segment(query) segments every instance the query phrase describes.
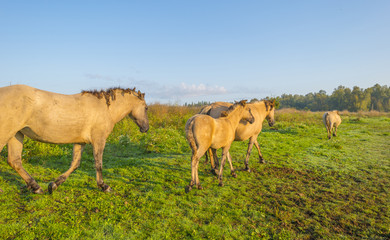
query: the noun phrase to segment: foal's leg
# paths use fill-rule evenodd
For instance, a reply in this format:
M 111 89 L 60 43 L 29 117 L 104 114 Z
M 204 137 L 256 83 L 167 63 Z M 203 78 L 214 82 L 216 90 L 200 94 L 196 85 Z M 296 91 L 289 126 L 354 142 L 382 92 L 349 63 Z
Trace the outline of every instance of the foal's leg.
M 198 173 L 199 159 L 205 154 L 206 150 L 202 149 L 197 149 L 193 151 L 191 159 L 191 179 L 190 183 L 185 189 L 185 190 L 187 193 L 191 190 L 194 185 L 196 185 L 198 189 L 202 189 L 202 188 L 199 181 Z
M 108 185 L 104 183 L 102 173 L 102 165 L 103 165 L 102 161 L 103 159 L 102 158 L 105 145 L 105 140 L 101 140 L 103 141 L 99 141 L 92 144 L 93 146 L 93 150 L 95 162 L 96 174 L 97 185 L 101 188 L 103 192 L 110 192 L 113 190 Z
M 205 154 L 206 158 L 206 162 L 207 164 L 209 157 L 210 159 L 210 163 L 213 170 L 215 168 L 215 164 L 213 156 L 213 153 L 210 147 L 206 152 Z
M 81 160 L 81 156 L 85 146 L 85 144 L 74 144 L 73 153 L 73 157 L 70 168 L 67 171 L 57 178 L 55 182 L 50 182 L 50 184 L 48 186 L 48 190 L 50 194 L 55 190 L 56 190 L 59 185 L 66 181 L 66 180 L 72 172 L 76 170 L 80 165 Z
M 227 154 L 228 161 L 230 165 L 231 173 L 232 176 L 236 178 L 237 177 L 237 173 L 236 175 L 234 168 L 232 164 L 232 159 L 229 151 Z
M 222 149 L 222 157 L 221 161 L 219 175 L 218 173 L 219 186 L 223 186 L 222 175 L 223 177 L 223 168 L 225 164 L 226 159 L 230 146 L 228 147 L 226 147 Z
M 8 145 L 8 164 L 15 170 L 16 170 L 26 183 L 28 188 L 33 190 L 34 193 L 42 194 L 43 192 L 42 188 L 38 185 L 36 181 L 29 175 L 27 171 L 23 168 L 21 154 L 22 152 L 24 135 L 22 133 L 18 132 L 14 137 L 9 140 Z
M 212 170 L 213 174 L 218 175 L 218 170 L 219 162 L 218 158 L 217 151 L 216 149 L 211 149 L 210 147 L 209 152 L 211 152 L 212 156 L 212 160 L 214 164 L 213 166 L 212 164 Z
M 251 155 L 252 150 L 253 146 L 253 145 L 257 140 L 257 136 L 255 137 L 253 136 L 249 138 L 248 149 L 246 151 L 245 164 L 245 171 L 251 172 L 249 171 L 251 171 L 249 167 L 249 158 Z

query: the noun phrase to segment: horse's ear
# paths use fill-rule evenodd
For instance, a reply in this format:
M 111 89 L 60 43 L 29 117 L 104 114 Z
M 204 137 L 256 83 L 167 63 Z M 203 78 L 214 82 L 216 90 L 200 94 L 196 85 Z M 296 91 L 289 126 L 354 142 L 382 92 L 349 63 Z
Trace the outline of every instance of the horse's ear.
M 145 93 L 142 93 L 141 96 L 142 101 L 143 100 L 145 96 Z
M 241 100 L 240 103 L 243 107 L 244 105 L 245 107 L 247 100 Z

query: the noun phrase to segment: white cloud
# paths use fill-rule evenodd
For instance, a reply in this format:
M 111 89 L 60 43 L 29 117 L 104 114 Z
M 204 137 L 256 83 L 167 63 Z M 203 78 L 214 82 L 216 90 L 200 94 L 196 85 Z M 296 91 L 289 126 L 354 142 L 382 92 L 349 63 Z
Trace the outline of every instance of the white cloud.
M 178 95 L 191 97 L 195 96 L 210 95 L 215 95 L 226 94 L 227 92 L 226 88 L 222 86 L 211 86 L 203 84 L 195 85 L 196 84 L 189 85 L 185 83 L 181 83 L 179 89 Z
M 85 74 L 85 77 L 94 82 L 89 87 L 100 89 L 119 86 L 124 87 L 135 87 L 146 93 L 146 98 L 152 101 L 160 101 L 164 102 L 169 101 L 184 101 L 187 99 L 197 98 L 201 99 L 205 98 L 209 99 L 214 97 L 228 94 L 229 92 L 224 86 L 212 85 L 200 83 L 201 84 L 190 84 L 182 82 L 178 84 L 163 84 L 165 83 L 146 80 L 141 80 L 126 76 L 114 76 L 98 74 Z

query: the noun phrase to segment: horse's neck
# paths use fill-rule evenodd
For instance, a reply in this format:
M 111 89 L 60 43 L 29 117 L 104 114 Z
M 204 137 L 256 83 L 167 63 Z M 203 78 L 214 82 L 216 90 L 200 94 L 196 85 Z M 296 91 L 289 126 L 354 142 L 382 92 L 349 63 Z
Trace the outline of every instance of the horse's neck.
M 260 120 L 262 123 L 266 117 L 269 113 L 266 108 L 265 103 L 264 101 L 260 101 L 262 102 L 258 102 L 254 104 L 254 105 L 256 109 L 255 111 L 251 111 L 253 112 L 251 113 L 256 112 L 257 117 L 256 115 L 256 117 L 261 118 L 257 120 Z
M 133 96 L 126 96 L 126 93 L 124 96 L 121 94 L 117 94 L 116 99 L 112 101 L 110 106 L 109 107 L 109 111 L 111 115 L 111 117 L 115 123 L 120 121 L 121 120 L 132 111 L 133 104 L 131 102 Z
M 239 123 L 242 118 L 242 114 L 244 110 L 244 108 L 242 107 L 238 107 L 232 111 L 226 118 L 230 123 L 233 128 L 234 131 L 237 127 Z

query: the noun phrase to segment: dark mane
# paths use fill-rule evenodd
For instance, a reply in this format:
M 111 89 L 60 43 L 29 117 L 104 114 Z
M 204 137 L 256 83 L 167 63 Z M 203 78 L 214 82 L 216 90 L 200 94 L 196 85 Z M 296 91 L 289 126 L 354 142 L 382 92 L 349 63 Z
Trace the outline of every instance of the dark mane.
M 129 88 L 125 89 L 118 87 L 114 87 L 116 88 L 110 88 L 106 90 L 99 90 L 101 91 L 95 90 L 84 90 L 80 93 L 82 93 L 82 95 L 87 94 L 91 94 L 95 96 L 99 99 L 105 98 L 107 106 L 110 106 L 111 104 L 111 99 L 113 102 L 116 98 L 117 91 L 121 91 L 122 94 L 124 94 L 128 93 L 133 94 L 140 99 L 143 100 L 145 94 L 140 92 L 141 91 L 136 92 L 135 89 L 136 88 L 131 89 Z
M 236 102 L 232 105 L 225 111 L 224 110 L 221 114 L 221 117 L 226 117 L 240 105 L 243 106 L 245 106 L 247 100 L 241 100 L 240 102 Z
M 263 100 L 266 108 L 266 111 L 270 110 L 271 111 L 275 106 L 275 101 L 273 100 L 274 101 L 268 100 Z M 269 108 L 271 109 L 268 109 Z

